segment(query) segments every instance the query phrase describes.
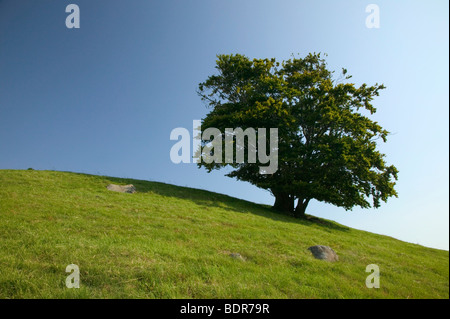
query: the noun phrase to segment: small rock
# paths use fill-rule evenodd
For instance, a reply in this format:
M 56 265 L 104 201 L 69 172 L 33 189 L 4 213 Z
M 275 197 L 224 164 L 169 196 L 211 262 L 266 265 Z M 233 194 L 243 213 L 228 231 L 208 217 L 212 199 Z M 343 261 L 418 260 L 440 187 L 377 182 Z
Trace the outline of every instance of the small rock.
M 237 260 L 245 261 L 244 257 L 238 253 L 231 253 L 230 256 L 231 257 L 234 259 L 239 259 Z
M 110 183 L 107 187 L 108 190 L 117 192 L 128 193 L 135 193 L 136 191 L 136 189 L 132 184 L 123 186 L 119 185 L 111 184 Z
M 326 260 L 332 262 L 340 260 L 338 256 L 333 249 L 327 246 L 320 245 L 316 245 L 308 248 L 316 259 Z

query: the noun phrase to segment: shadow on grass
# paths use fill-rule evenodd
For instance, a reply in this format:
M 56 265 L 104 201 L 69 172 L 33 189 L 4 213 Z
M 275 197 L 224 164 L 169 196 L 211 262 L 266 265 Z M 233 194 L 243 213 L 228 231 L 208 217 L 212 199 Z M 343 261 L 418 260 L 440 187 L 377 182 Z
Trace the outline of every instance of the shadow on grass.
M 276 212 L 269 205 L 258 204 L 229 196 L 204 190 L 172 185 L 159 182 L 147 181 L 131 179 L 110 177 L 103 176 L 110 182 L 124 185 L 127 184 L 133 184 L 139 193 L 152 193 L 167 197 L 189 200 L 202 207 L 209 208 L 219 208 L 235 212 L 253 214 L 271 219 L 276 221 L 294 223 L 304 225 L 316 225 L 330 230 L 343 231 L 349 231 L 349 228 L 338 224 L 334 222 L 307 215 L 306 219 L 298 219 L 288 215 Z

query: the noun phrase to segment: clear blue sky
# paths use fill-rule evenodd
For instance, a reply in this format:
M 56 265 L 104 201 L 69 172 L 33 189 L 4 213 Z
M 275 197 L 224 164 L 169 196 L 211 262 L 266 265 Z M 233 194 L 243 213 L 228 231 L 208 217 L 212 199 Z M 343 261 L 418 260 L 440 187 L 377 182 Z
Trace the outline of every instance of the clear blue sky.
M 169 139 L 171 129 L 178 127 L 191 128 L 193 119 L 202 119 L 208 111 L 195 92 L 198 84 L 214 72 L 216 54 L 241 53 L 250 57 L 288 59 L 292 53 L 327 52 L 330 69 L 347 68 L 355 83 L 384 83 L 387 87 L 374 102 L 378 110 L 374 117 L 380 124 L 393 133 L 386 144 L 380 146 L 388 161 L 400 170 L 398 185 L 399 198 L 391 200 L 379 209 L 349 211 L 314 201 L 308 208 L 308 213 L 337 221 L 349 226 L 391 236 L 406 241 L 449 250 L 449 30 L 448 1 L 324 1 L 198 0 L 194 1 L 52 0 L 0 0 L 0 169 L 24 169 L 28 168 L 70 171 L 159 181 L 209 190 L 265 204 L 274 203 L 271 194 L 245 183 L 228 178 L 220 171 L 209 174 L 192 164 L 173 164 L 168 154 L 174 142 Z M 81 9 L 81 29 L 69 29 L 65 27 L 66 5 L 76 3 Z M 376 3 L 380 9 L 380 29 L 366 29 L 366 5 Z

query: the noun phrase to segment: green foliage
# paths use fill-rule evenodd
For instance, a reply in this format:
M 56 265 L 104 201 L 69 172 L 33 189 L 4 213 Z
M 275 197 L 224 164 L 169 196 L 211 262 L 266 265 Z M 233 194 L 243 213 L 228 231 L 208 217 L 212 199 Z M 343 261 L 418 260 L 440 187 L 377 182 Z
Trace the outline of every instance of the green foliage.
M 345 81 L 351 78 L 343 68 L 339 79 L 333 79 L 333 72 L 329 71 L 320 54 L 310 54 L 303 58 L 294 58 L 280 63 L 273 59 L 252 59 L 238 55 L 219 55 L 216 67 L 218 75 L 209 76 L 207 80 L 199 84 L 198 94 L 213 110 L 202 120 L 202 129 L 213 127 L 223 131 L 227 128 L 278 128 L 279 135 L 278 154 L 278 170 L 274 174 L 266 175 L 257 174 L 260 163 L 238 163 L 235 159 L 231 164 L 224 161 L 209 163 L 202 162 L 197 165 L 210 171 L 230 165 L 234 169 L 227 175 L 271 191 L 276 198 L 275 208 L 287 211 L 294 211 L 294 200 L 298 199 L 297 215 L 302 217 L 310 199 L 314 199 L 349 209 L 355 206 L 379 208 L 380 202 L 398 194 L 394 188 L 398 172 L 394 166 L 386 163 L 383 155 L 377 149 L 377 141 L 386 142 L 389 132 L 360 111 L 372 114 L 377 111 L 371 102 L 385 86 L 376 84 L 372 86 L 364 84 L 359 87 Z
M 0 299 L 20 298 L 253 298 L 449 298 L 449 252 L 403 242 L 389 237 L 353 229 L 327 220 L 302 220 L 278 214 L 263 206 L 211 192 L 154 182 L 52 171 L 0 170 L 0 295 Z M 330 263 L 314 259 L 307 247 L 318 244 L 329 245 L 339 254 L 339 263 Z M 367 264 L 377 264 L 381 270 L 380 289 L 368 289 L 365 285 Z M 77 264 L 80 270 L 80 289 L 69 289 L 65 287 L 66 265 Z M 138 192 L 133 195 L 108 191 L 105 187 L 111 183 L 123 185 L 134 184 Z M 230 253 L 239 253 L 246 261 L 230 258 Z

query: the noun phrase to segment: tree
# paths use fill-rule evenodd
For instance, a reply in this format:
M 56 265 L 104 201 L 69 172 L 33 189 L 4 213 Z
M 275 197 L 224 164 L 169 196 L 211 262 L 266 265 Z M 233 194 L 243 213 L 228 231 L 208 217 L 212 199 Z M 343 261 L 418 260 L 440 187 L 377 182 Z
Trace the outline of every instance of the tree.
M 213 127 L 223 132 L 227 128 L 278 128 L 278 170 L 272 174 L 258 174 L 259 163 L 238 163 L 235 156 L 230 164 L 224 160 L 208 163 L 202 161 L 197 165 L 210 171 L 228 166 L 233 170 L 226 175 L 270 191 L 275 197 L 274 209 L 304 218 L 307 206 L 312 198 L 350 210 L 355 206 L 366 208 L 380 206 L 380 201 L 386 202 L 389 197 L 397 196 L 394 186 L 398 171 L 393 165 L 387 165 L 384 159 L 385 155 L 377 151 L 377 141 L 386 142 L 389 132 L 367 117 L 377 112 L 371 102 L 385 86 L 376 84 L 372 86 L 364 84 L 358 87 L 352 83 L 343 83 L 350 78 L 345 68 L 337 79 L 333 78 L 334 72 L 327 70 L 327 64 L 320 54 L 313 53 L 303 58 L 293 58 L 280 63 L 273 59 L 250 59 L 242 55 L 218 55 L 216 68 L 219 74 L 209 76 L 205 82 L 200 83 L 197 92 L 212 110 L 202 121 L 202 129 Z M 207 145 L 212 140 L 202 140 L 202 146 Z M 248 142 L 244 154 L 248 155 Z M 226 143 L 223 135 L 221 143 Z

